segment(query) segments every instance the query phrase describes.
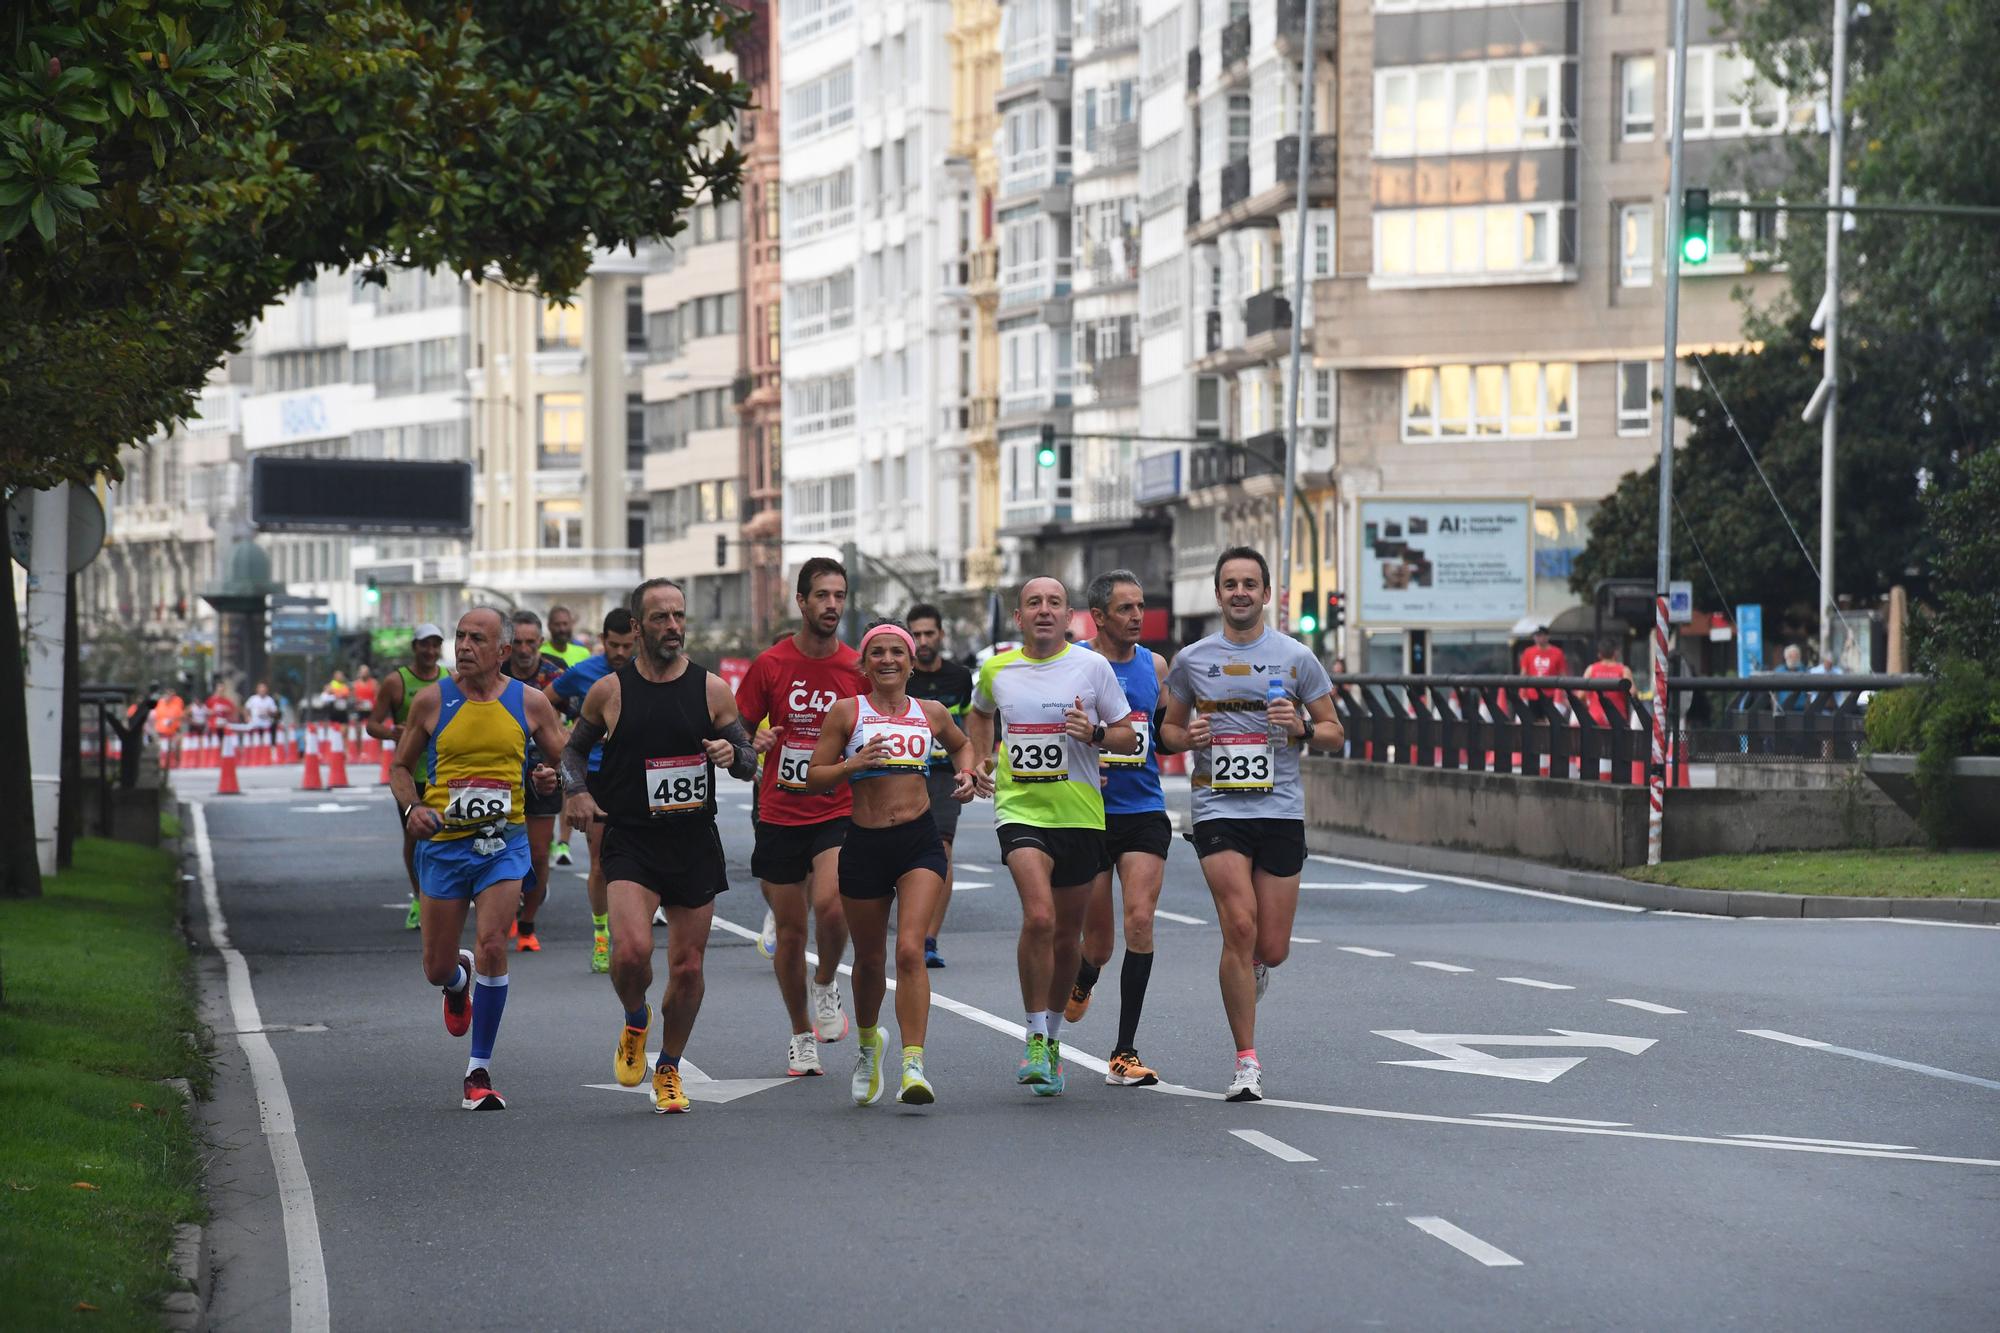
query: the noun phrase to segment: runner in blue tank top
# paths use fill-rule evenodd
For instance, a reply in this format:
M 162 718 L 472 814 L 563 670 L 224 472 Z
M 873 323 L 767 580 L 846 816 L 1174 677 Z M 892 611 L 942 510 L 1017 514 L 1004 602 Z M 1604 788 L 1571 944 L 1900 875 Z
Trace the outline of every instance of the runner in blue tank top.
M 1135 755 L 1101 754 L 1108 856 L 1123 888 L 1125 953 L 1120 979 L 1121 1018 L 1105 1081 L 1114 1086 L 1148 1086 L 1158 1082 L 1157 1072 L 1140 1062 L 1134 1043 L 1153 961 L 1153 922 L 1172 834 L 1161 782 L 1155 725 L 1167 664 L 1159 655 L 1140 645 L 1145 607 L 1144 590 L 1132 570 L 1118 569 L 1097 576 L 1088 587 L 1087 600 L 1098 634 L 1084 645 L 1107 659 L 1129 702 L 1129 721 L 1140 736 L 1140 749 Z M 1066 1023 L 1079 1022 L 1089 1007 L 1093 988 L 1115 944 L 1111 868 L 1094 880 L 1083 927 L 1082 958 L 1065 1012 Z

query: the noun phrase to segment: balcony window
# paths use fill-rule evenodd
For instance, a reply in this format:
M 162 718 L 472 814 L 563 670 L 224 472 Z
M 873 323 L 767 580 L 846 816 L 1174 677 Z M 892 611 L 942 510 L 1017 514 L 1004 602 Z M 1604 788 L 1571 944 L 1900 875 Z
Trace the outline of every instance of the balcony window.
M 1574 400 L 1576 369 L 1574 363 L 1517 363 L 1473 366 L 1457 365 L 1411 368 L 1405 372 L 1402 438 L 1407 441 L 1440 439 L 1568 437 L 1575 434 Z
M 573 469 L 581 467 L 585 433 L 583 395 L 579 392 L 562 392 L 537 395 L 538 437 L 538 468 L 543 469 Z
M 848 23 L 854 16 L 854 0 L 787 0 L 784 11 L 785 38 L 788 43 L 803 42 L 836 30 Z
M 543 307 L 537 345 L 539 351 L 564 351 L 581 349 L 583 341 L 583 313 L 580 305 L 575 303 L 564 305 L 549 303 Z
M 853 428 L 855 420 L 855 383 L 853 371 L 847 370 L 830 375 L 786 381 L 785 422 L 792 439 L 809 438 L 819 434 Z
M 627 502 L 626 543 L 628 549 L 639 550 L 645 546 L 650 505 L 646 500 L 633 500 Z
M 1620 138 L 1626 141 L 1650 140 L 1654 137 L 1655 121 L 1655 60 L 1651 55 L 1622 57 L 1618 62 L 1618 78 L 1620 101 Z
M 1618 210 L 1619 280 L 1620 286 L 1634 288 L 1652 286 L 1654 254 L 1653 206 L 1649 203 L 1621 205 Z
M 1758 77 L 1750 61 L 1730 46 L 1710 46 L 1689 48 L 1686 90 L 1686 138 L 1735 137 L 1782 132 L 1790 122 L 1811 116 L 1811 104 L 1789 105 L 1781 88 Z
M 784 308 L 789 314 L 789 336 L 796 341 L 852 328 L 854 309 L 854 275 L 852 270 L 845 270 L 826 277 L 788 285 L 784 297 Z
M 1003 53 L 1002 84 L 1010 85 L 1059 73 L 1069 67 L 1071 0 L 1010 0 L 1001 7 L 1000 49 Z
M 1544 146 L 1570 137 L 1557 125 L 1561 59 L 1539 58 L 1383 69 L 1376 72 L 1375 156 L 1386 158 L 1454 153 L 1462 154 Z
M 579 550 L 584 546 L 582 500 L 574 498 L 540 500 L 536 503 L 540 550 Z
M 854 526 L 855 496 L 854 478 L 852 473 L 828 477 L 793 480 L 787 483 L 784 507 L 784 522 L 787 534 L 807 538 L 850 532 Z
M 1374 215 L 1377 276 L 1400 278 L 1553 274 L 1556 266 L 1553 236 L 1558 211 L 1554 204 L 1384 210 Z
M 1141 274 L 1141 316 L 1145 332 L 1149 334 L 1170 330 L 1179 323 L 1182 311 L 1182 261 L 1177 257 L 1147 267 Z
M 649 345 L 646 314 L 644 306 L 642 285 L 636 283 L 627 285 L 624 295 L 626 352 L 631 353 L 646 353 Z
M 784 214 L 787 240 L 804 240 L 851 225 L 854 219 L 854 171 L 851 165 L 831 174 L 789 186 L 784 191 Z
M 641 471 L 646 447 L 647 423 L 646 405 L 642 394 L 628 392 L 626 399 L 625 466 L 628 471 Z
M 854 117 L 854 79 L 852 65 L 842 65 L 811 81 L 787 90 L 785 97 L 784 132 L 788 141 L 795 143 L 849 124 Z

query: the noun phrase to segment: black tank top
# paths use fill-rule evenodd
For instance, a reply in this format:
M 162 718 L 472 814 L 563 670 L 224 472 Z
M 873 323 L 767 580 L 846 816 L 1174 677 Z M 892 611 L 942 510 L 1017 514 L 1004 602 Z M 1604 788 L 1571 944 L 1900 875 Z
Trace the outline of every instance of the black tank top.
M 690 659 L 678 679 L 662 683 L 649 681 L 639 672 L 636 660 L 620 669 L 615 676 L 621 696 L 617 728 L 606 741 L 597 785 L 600 803 L 611 826 L 639 828 L 698 818 L 713 821 L 715 814 L 715 770 L 704 754 L 704 742 L 717 735 L 707 708 L 707 670 Z

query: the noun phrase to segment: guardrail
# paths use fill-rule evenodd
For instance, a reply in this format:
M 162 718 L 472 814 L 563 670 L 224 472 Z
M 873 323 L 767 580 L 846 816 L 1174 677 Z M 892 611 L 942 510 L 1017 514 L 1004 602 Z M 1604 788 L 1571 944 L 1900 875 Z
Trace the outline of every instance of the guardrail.
M 1795 762 L 1852 764 L 1865 741 L 1865 714 L 1868 701 L 1875 692 L 1924 684 L 1928 678 L 1918 675 L 1820 673 L 1778 673 L 1747 677 L 1675 677 L 1670 684 L 1671 728 L 1691 761 L 1720 763 Z
M 1626 680 L 1516 676 L 1431 676 L 1352 674 L 1333 677 L 1335 709 L 1347 734 L 1347 758 L 1369 762 L 1537 777 L 1574 777 L 1643 785 L 1650 748 L 1651 712 Z

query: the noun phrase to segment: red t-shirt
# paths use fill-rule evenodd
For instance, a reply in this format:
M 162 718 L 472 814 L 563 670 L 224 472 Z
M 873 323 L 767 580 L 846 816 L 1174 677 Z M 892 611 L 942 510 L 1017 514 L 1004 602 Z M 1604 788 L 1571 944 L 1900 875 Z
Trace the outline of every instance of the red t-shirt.
M 776 825 L 803 826 L 852 814 L 851 790 L 844 783 L 827 793 L 807 796 L 802 790 L 805 766 L 817 744 L 824 718 L 835 700 L 865 693 L 857 651 L 842 643 L 828 657 L 814 658 L 801 653 L 790 636 L 757 656 L 735 695 L 744 726 L 753 733 L 767 719 L 779 742 L 764 758 L 757 818 Z
M 1590 664 L 1583 674 L 1588 679 L 1614 679 L 1628 676 L 1627 670 L 1621 662 L 1600 660 Z M 1601 726 L 1610 726 L 1602 701 L 1605 696 L 1593 693 L 1586 696 L 1588 708 L 1594 721 Z M 1629 710 L 1628 697 L 1623 695 L 1611 695 L 1613 706 L 1620 716 L 1621 726 Z
M 210 730 L 219 731 L 236 721 L 236 706 L 228 697 L 217 693 L 206 700 L 205 705 L 209 712 Z
M 1566 674 L 1566 656 L 1560 647 L 1552 643 L 1545 648 L 1531 644 L 1523 650 L 1520 659 L 1520 674 L 1538 677 L 1558 677 Z M 1523 701 L 1532 701 L 1540 697 L 1540 691 L 1523 689 L 1519 694 Z

